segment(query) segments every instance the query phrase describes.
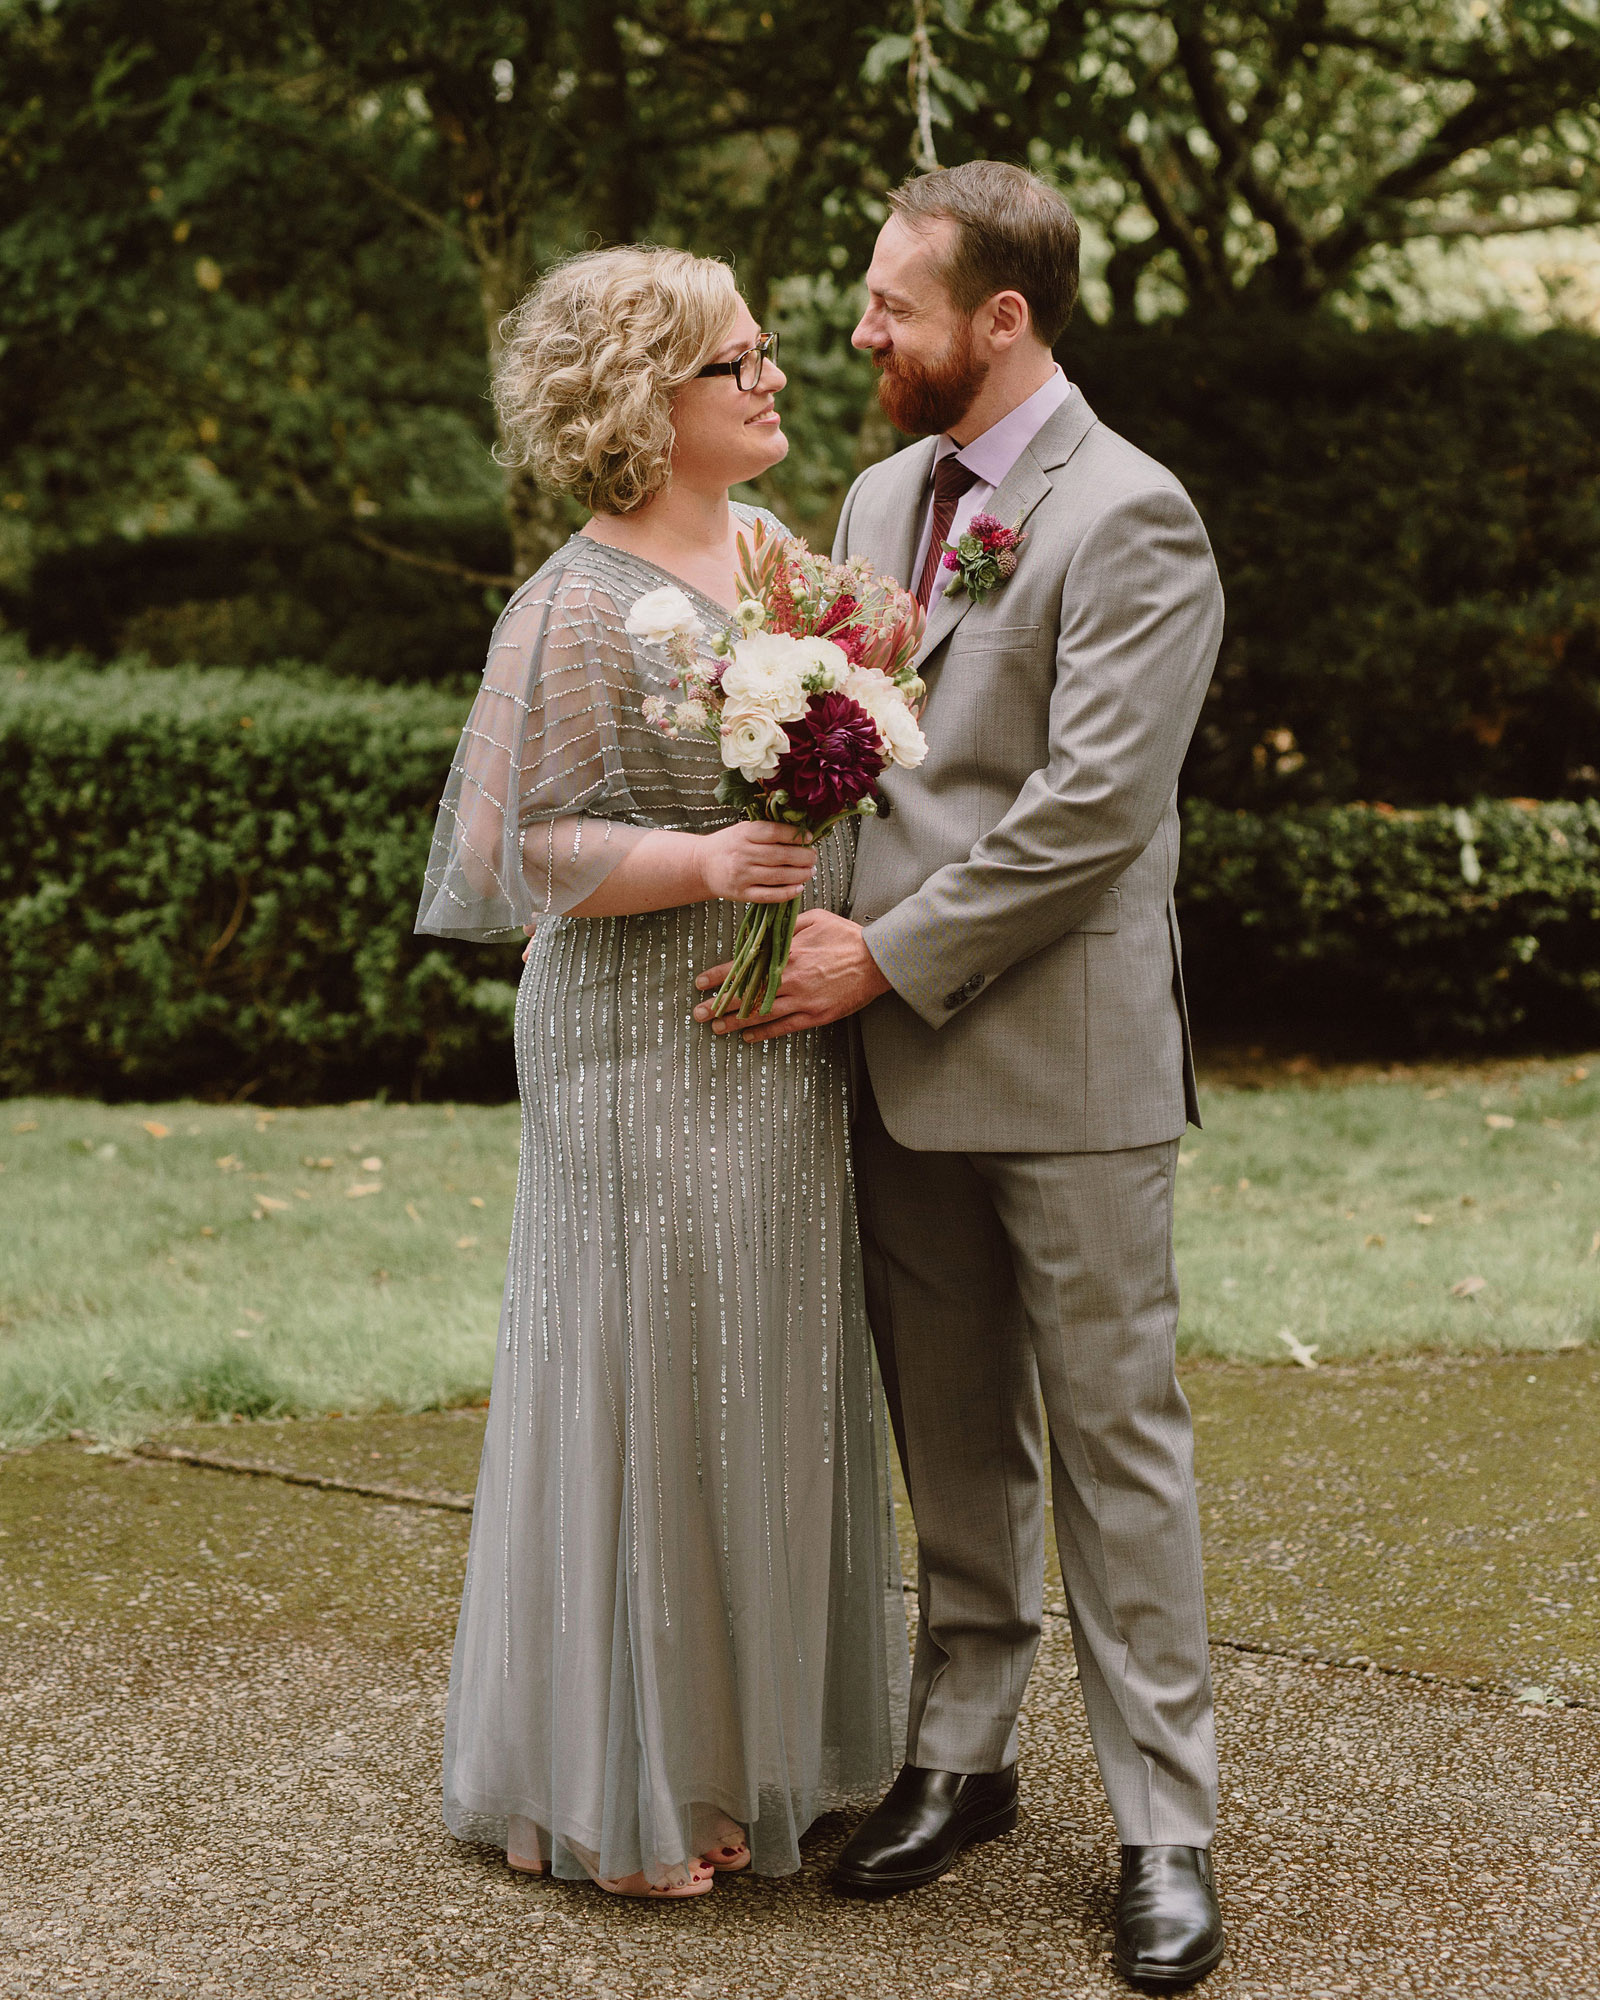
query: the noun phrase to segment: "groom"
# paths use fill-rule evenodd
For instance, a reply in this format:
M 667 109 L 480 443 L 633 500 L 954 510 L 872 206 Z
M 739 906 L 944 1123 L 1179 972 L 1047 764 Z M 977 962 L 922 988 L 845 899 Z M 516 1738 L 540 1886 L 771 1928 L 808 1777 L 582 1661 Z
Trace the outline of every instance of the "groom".
M 1127 1978 L 1161 1990 L 1193 1984 L 1217 1963 L 1224 1944 L 1210 1868 L 1217 1774 L 1188 1409 L 1173 1372 L 1178 1299 L 1171 1245 L 1175 1154 L 1195 1104 L 1172 894 L 1180 838 L 1174 788 L 1219 649 L 1223 601 L 1204 527 L 1176 478 L 1104 426 L 1052 359 L 1077 295 L 1078 225 L 1063 199 L 1021 169 L 984 160 L 913 179 L 895 193 L 867 275 L 869 305 L 852 339 L 873 355 L 886 414 L 923 441 L 862 474 L 845 501 L 834 556 L 864 556 L 914 589 L 930 611 L 918 668 L 928 687 L 924 765 L 884 775 L 888 816 L 864 822 L 850 916 L 805 914 L 772 1016 L 743 1031 L 756 1040 L 859 1014 L 864 1077 L 856 1147 L 870 1314 L 919 1538 L 919 1617 L 905 1769 L 844 1850 L 835 1880 L 857 1893 L 890 1893 L 934 1880 L 963 1848 L 1017 1823 L 1017 1716 L 1040 1635 L 1046 1423 L 1061 1566 L 1093 1745 L 1123 1847 L 1114 1959 Z M 974 600 L 941 557 L 978 512 L 1023 533 L 1014 571 Z

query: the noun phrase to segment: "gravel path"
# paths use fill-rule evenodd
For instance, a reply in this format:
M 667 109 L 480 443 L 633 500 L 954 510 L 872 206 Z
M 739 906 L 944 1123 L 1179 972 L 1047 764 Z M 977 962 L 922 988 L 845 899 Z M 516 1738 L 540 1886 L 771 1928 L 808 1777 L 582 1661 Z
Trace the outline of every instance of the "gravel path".
M 1035 1673 L 1023 1733 L 1024 1819 L 1015 1835 L 964 1857 L 949 1877 L 888 1905 L 831 1897 L 824 1884 L 851 1820 L 837 1814 L 814 1830 L 800 1875 L 779 1882 L 727 1878 L 702 1902 L 664 1909 L 511 1876 L 492 1853 L 458 1848 L 436 1817 L 438 1734 L 467 1524 L 461 1514 L 254 1478 L 52 1446 L 0 1462 L 0 1996 L 815 1996 L 815 2000 L 923 2000 L 924 1995 L 1063 1996 L 1124 1993 L 1105 1956 L 1117 1854 L 1083 1725 L 1064 1626 L 1051 1623 Z M 1207 1995 L 1570 2000 L 1600 1993 L 1600 1709 L 1530 1706 L 1503 1693 L 1217 1648 L 1225 1827 L 1216 1852 L 1233 1947 Z M 473 1448 L 465 1420 L 385 1420 L 388 1429 L 299 1426 L 300 1464 L 328 1475 L 454 1491 Z M 1257 1603 L 1241 1548 L 1263 1536 L 1257 1569 L 1270 1567 L 1271 1522 L 1233 1477 L 1220 1480 L 1218 1506 L 1240 1514 L 1218 1560 L 1239 1565 L 1224 1605 Z M 1263 1446 L 1262 1379 L 1240 1375 L 1268 1485 L 1294 1471 L 1296 1452 Z M 1343 1635 L 1336 1594 L 1345 1559 L 1316 1572 L 1312 1596 Z M 1575 1690 L 1595 1673 L 1570 1642 L 1548 1657 Z M 227 1437 L 239 1457 L 269 1456 L 276 1426 Z M 1528 1519 L 1560 1512 L 1538 1505 L 1536 1453 L 1525 1478 Z M 1300 1423 L 1319 1384 L 1281 1389 Z M 1219 1409 L 1223 1378 L 1210 1379 L 1196 1407 Z M 1518 1624 L 1528 1576 L 1510 1565 Z M 1292 1637 L 1321 1622 L 1301 1604 Z

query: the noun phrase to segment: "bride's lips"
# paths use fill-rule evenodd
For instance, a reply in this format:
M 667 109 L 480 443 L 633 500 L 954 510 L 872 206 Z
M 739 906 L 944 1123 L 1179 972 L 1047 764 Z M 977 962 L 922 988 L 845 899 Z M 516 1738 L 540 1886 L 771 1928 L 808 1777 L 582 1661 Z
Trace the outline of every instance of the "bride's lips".
M 746 420 L 746 427 L 757 425 L 776 424 L 782 422 L 774 404 L 756 415 Z

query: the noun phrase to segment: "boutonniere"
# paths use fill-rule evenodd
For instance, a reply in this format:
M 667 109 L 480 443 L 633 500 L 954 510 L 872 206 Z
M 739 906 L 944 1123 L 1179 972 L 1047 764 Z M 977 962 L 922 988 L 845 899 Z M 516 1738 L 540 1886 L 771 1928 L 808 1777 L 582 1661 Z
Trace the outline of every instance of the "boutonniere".
M 955 597 L 964 594 L 979 603 L 1016 572 L 1019 548 L 1026 539 L 1019 526 L 1008 528 L 992 514 L 980 513 L 973 516 L 965 531 L 954 544 L 946 544 L 942 566 L 957 573 L 947 587 L 946 594 Z

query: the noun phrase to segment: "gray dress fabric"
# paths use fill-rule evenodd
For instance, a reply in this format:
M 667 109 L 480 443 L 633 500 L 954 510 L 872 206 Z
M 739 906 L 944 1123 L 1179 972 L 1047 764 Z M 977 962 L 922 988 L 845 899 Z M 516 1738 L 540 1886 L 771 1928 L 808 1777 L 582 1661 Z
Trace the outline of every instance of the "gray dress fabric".
M 847 1051 L 840 1028 L 749 1046 L 693 1023 L 694 973 L 729 956 L 740 908 L 716 902 L 609 920 L 568 918 L 650 828 L 709 831 L 730 817 L 713 799 L 721 763 L 711 743 L 670 740 L 642 721 L 642 697 L 667 691 L 673 670 L 661 648 L 628 638 L 623 622 L 637 598 L 674 580 L 643 560 L 576 536 L 516 593 L 500 620 L 442 806 L 417 929 L 485 941 L 536 928 L 515 1015 L 523 1138 L 505 1295 L 447 1710 L 444 1818 L 463 1839 L 541 1850 L 558 1875 L 647 1873 L 662 1882 L 717 1839 L 721 1814 L 747 1827 L 758 1872 L 795 1871 L 801 1835 L 820 1813 L 879 1790 L 898 1765 L 905 1723 L 906 1636 L 887 1480 L 886 1434 L 865 1316 L 848 1148 Z M 847 827 L 825 841 L 808 901 L 842 907 L 854 848 Z M 689 590 L 710 638 L 725 615 Z

